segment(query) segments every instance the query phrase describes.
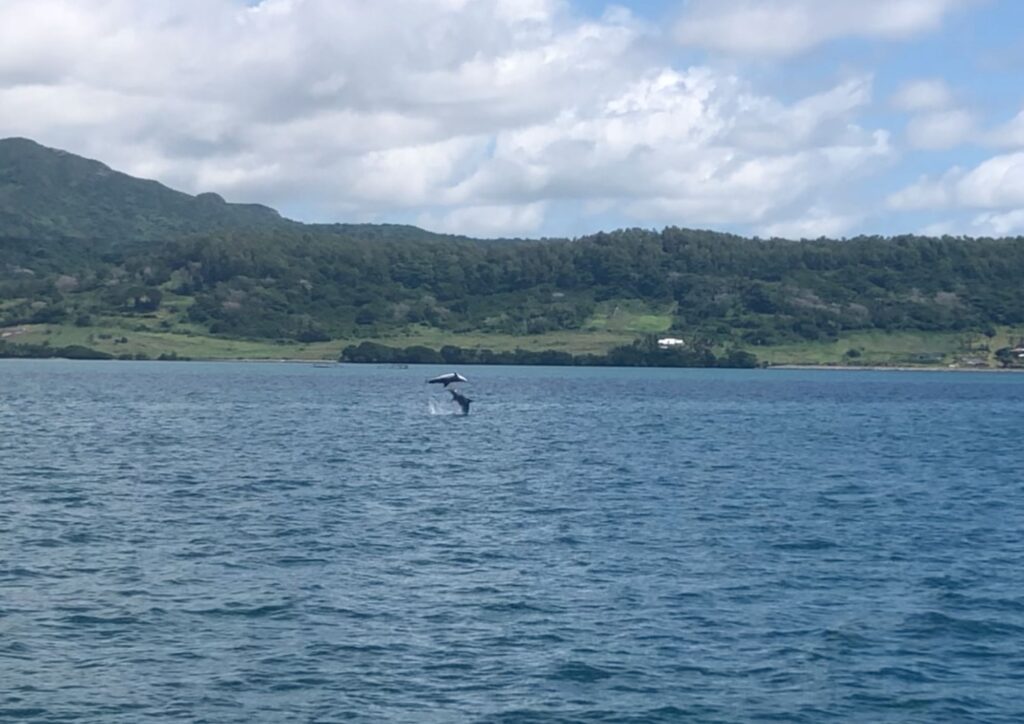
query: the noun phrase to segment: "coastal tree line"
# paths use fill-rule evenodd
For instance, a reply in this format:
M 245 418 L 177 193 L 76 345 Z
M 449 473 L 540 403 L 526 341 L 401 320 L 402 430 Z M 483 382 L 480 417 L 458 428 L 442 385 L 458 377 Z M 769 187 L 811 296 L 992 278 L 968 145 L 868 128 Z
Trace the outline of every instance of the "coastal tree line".
M 628 229 L 573 239 L 488 242 L 428 235 L 356 234 L 346 227 L 292 225 L 263 229 L 225 230 L 159 242 L 155 241 L 0 238 L 0 326 L 34 323 L 88 323 L 105 315 L 132 316 L 171 311 L 198 330 L 233 337 L 314 341 L 344 336 L 378 336 L 416 324 L 453 332 L 473 331 L 530 334 L 581 328 L 604 300 L 634 300 L 673 312 L 672 328 L 693 338 L 752 347 L 789 341 L 835 339 L 841 332 L 853 330 L 992 331 L 994 324 L 1024 324 L 1024 242 L 1020 239 L 974 239 L 907 236 L 801 241 L 749 239 L 727 234 L 671 227 L 660 231 Z
M 693 368 L 721 367 L 730 368 L 754 368 L 759 364 L 755 355 L 742 349 L 733 349 L 717 356 L 707 345 L 693 348 L 664 348 L 658 345 L 656 337 L 648 336 L 635 340 L 632 344 L 616 346 L 606 354 L 576 354 L 555 350 L 530 350 L 494 351 L 490 349 L 464 348 L 454 345 L 445 345 L 438 350 L 420 345 L 400 348 L 368 341 L 344 347 L 339 361 L 354 363 L 481 365 L 605 366 L 628 367 L 670 367 Z

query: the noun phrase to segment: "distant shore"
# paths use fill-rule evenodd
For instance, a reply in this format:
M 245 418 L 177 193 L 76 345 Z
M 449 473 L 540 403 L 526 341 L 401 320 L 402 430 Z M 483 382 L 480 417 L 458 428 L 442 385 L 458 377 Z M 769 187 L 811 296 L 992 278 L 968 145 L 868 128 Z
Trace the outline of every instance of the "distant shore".
M 368 340 L 346 347 L 324 344 L 314 348 L 272 345 L 248 349 L 245 342 L 237 342 L 239 348 L 214 351 L 198 344 L 192 349 L 154 344 L 146 348 L 118 347 L 124 340 L 107 334 L 115 343 L 104 348 L 78 343 L 52 344 L 47 330 L 42 342 L 19 343 L 7 338 L 0 340 L 0 358 L 42 358 L 132 361 L 196 361 L 275 362 L 329 366 L 337 364 L 423 364 L 449 366 L 474 365 L 647 367 L 678 368 L 757 368 L 791 370 L 993 372 L 1022 372 L 1024 365 L 1005 367 L 958 364 L 954 362 L 887 360 L 827 360 L 799 361 L 799 356 L 791 352 L 787 361 L 772 361 L 771 350 L 766 351 L 767 359 L 761 359 L 754 353 L 738 349 L 725 350 L 697 349 L 660 349 L 648 339 L 614 347 L 604 353 L 574 353 L 551 349 L 492 349 L 446 345 L 438 349 L 422 345 L 392 347 Z M 94 341 L 91 334 L 84 342 Z
M 165 362 L 186 363 L 190 362 L 264 364 L 280 363 L 327 367 L 355 365 L 364 366 L 396 366 L 396 363 L 380 362 L 355 362 L 335 360 L 318 360 L 303 358 L 204 358 L 150 359 L 128 360 L 113 358 L 90 358 L 53 356 L 47 357 L 24 357 L 0 356 L 0 361 L 33 359 L 38 361 L 51 360 L 129 362 Z M 917 366 L 802 364 L 772 364 L 746 369 L 824 371 L 854 372 L 859 371 L 884 372 L 939 372 L 962 373 L 1024 373 L 1024 368 L 966 367 L 932 366 L 921 365 Z M 660 369 L 715 369 L 717 367 L 666 367 L 629 365 L 549 365 L 524 363 L 499 365 L 466 363 L 475 366 L 546 366 L 583 368 L 599 366 L 610 367 Z M 446 363 L 404 363 L 437 366 Z M 717 369 L 730 369 L 723 366 Z
M 779 364 L 767 366 L 767 369 L 782 370 L 825 370 L 848 371 L 898 371 L 902 372 L 925 371 L 958 372 L 991 373 L 1017 373 L 1024 372 L 1024 368 L 970 367 L 965 367 L 942 365 L 929 366 L 925 365 L 912 366 L 908 365 L 841 365 L 823 364 L 819 365 L 809 364 Z

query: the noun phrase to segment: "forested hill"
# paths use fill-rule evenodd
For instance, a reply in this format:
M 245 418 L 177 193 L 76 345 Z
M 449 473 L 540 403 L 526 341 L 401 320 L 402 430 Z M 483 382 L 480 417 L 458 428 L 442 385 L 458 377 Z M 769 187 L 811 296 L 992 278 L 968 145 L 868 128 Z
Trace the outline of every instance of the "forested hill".
M 687 334 L 766 345 L 789 339 L 826 339 L 848 329 L 985 330 L 993 324 L 1024 323 L 1024 243 L 1020 240 L 965 240 L 913 238 L 799 242 L 750 240 L 714 233 L 672 228 L 659 232 L 628 230 L 567 241 L 497 246 L 455 242 L 354 242 L 340 237 L 242 236 L 229 239 L 203 239 L 172 245 L 149 268 L 165 270 L 167 286 L 196 299 L 189 316 L 217 332 L 258 336 L 300 334 L 304 324 L 336 337 L 371 328 L 385 331 L 414 323 L 451 330 L 534 334 L 563 329 L 578 329 L 592 320 L 601 301 L 637 300 L 652 308 L 672 310 L 672 328 Z
M 170 189 L 155 181 L 138 179 L 113 170 L 99 162 L 43 146 L 24 138 L 0 139 L 0 236 L 43 239 L 74 238 L 145 241 L 177 238 L 185 234 L 231 228 L 250 228 L 280 225 L 283 221 L 276 211 L 264 206 L 245 204 L 228 204 L 218 195 L 210 193 L 193 196 Z
M 903 237 L 805 241 L 761 240 L 672 227 L 662 231 L 624 230 L 571 240 L 484 242 L 435 234 L 403 225 L 305 225 L 284 220 L 266 207 L 225 204 L 217 197 L 191 196 L 113 172 L 105 166 L 18 140 L 0 141 L 0 327 L 34 323 L 91 325 L 114 320 L 167 330 L 261 339 L 316 340 L 397 335 L 408 329 L 522 335 L 595 328 L 615 308 L 647 310 L 665 320 L 657 329 L 719 344 L 765 345 L 794 340 L 832 339 L 848 330 L 989 331 L 993 326 L 1024 324 L 1024 240 Z
M 0 238 L 69 239 L 103 240 L 113 245 L 144 241 L 168 241 L 190 234 L 208 234 L 228 230 L 252 229 L 276 230 L 302 226 L 307 232 L 338 234 L 357 239 L 417 240 L 466 238 L 432 233 L 413 226 L 393 224 L 303 224 L 283 218 L 274 209 L 256 204 L 228 203 L 216 193 L 204 193 L 194 196 L 171 189 L 155 181 L 136 178 L 114 170 L 100 162 L 48 147 L 24 138 L 0 139 Z

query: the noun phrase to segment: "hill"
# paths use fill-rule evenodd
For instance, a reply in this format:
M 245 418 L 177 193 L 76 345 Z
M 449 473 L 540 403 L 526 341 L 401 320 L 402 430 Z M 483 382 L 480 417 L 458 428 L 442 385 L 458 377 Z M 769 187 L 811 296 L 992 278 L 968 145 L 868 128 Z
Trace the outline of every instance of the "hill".
M 307 232 L 339 235 L 354 239 L 414 241 L 469 238 L 430 232 L 411 225 L 389 224 L 303 224 L 283 218 L 276 210 L 257 204 L 228 203 L 216 193 L 202 193 L 195 196 L 171 189 L 155 181 L 136 178 L 112 169 L 101 162 L 43 146 L 28 138 L 0 138 L 0 237 L 40 240 L 71 239 L 104 240 L 113 244 L 171 240 L 194 234 L 211 234 L 227 230 L 274 230 L 301 227 Z
M 194 196 L 173 190 L 155 181 L 139 179 L 113 170 L 100 162 L 44 146 L 24 138 L 0 139 L 0 236 L 43 240 L 65 238 L 104 239 L 115 241 L 151 241 L 171 239 L 194 233 L 207 233 L 230 228 L 263 228 L 281 226 L 284 222 L 274 209 L 254 204 L 227 204 L 218 194 L 206 193 Z
M 205 349 L 211 357 L 231 349 L 274 356 L 274 345 L 344 345 L 366 339 L 439 349 L 446 345 L 600 353 L 639 337 L 668 333 L 685 339 L 689 349 L 749 349 L 765 358 L 802 361 L 773 353 L 781 348 L 823 362 L 814 349 L 830 349 L 830 359 L 874 360 L 872 348 L 891 335 L 905 335 L 898 361 L 950 362 L 950 344 L 992 361 L 994 349 L 1024 324 L 1024 240 L 905 237 L 807 241 L 764 240 L 671 226 L 660 231 L 627 229 L 575 239 L 483 241 L 434 233 L 404 225 L 304 224 L 284 219 L 267 207 L 227 203 L 212 195 L 191 196 L 22 139 L 0 140 L 0 329 L 25 328 L 26 342 L 109 347 L 111 340 L 145 339 L 158 347 L 164 337 L 213 340 L 207 345 L 180 344 L 182 349 Z M 43 328 L 59 336 L 50 341 L 38 335 Z

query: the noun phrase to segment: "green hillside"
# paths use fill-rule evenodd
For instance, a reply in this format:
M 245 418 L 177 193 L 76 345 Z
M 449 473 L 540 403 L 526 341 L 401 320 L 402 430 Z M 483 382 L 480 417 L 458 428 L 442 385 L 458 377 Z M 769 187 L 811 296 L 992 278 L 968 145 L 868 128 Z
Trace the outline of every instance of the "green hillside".
M 228 204 L 218 195 L 210 193 L 193 196 L 167 188 L 158 182 L 138 179 L 113 170 L 99 162 L 42 146 L 28 139 L 10 138 L 0 140 L 0 237 L 43 239 L 73 238 L 136 241 L 166 240 L 193 233 L 205 233 L 220 229 L 277 227 L 285 223 L 275 210 L 263 206 L 244 204 Z
M 672 227 L 659 231 L 628 229 L 575 239 L 479 241 L 401 225 L 305 224 L 289 221 L 266 207 L 228 203 L 210 194 L 191 196 L 110 170 L 104 165 L 20 139 L 0 140 L 0 327 L 8 343 L 79 344 L 126 356 L 185 350 L 188 356 L 336 356 L 340 347 L 365 340 L 405 346 L 549 350 L 595 354 L 654 335 L 682 336 L 690 350 L 746 349 L 771 362 L 858 362 L 947 364 L 980 357 L 991 363 L 997 348 L 1012 344 L 1024 321 L 1024 240 L 905 237 L 802 241 L 764 240 Z

